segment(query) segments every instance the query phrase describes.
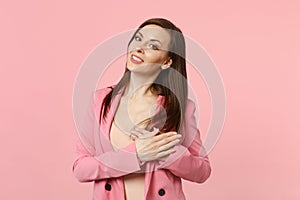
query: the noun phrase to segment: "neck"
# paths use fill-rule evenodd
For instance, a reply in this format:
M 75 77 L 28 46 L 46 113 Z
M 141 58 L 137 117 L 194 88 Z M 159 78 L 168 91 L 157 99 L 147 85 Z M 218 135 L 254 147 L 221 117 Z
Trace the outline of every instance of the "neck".
M 153 95 L 150 89 L 150 87 L 155 80 L 158 74 L 155 76 L 143 76 L 139 74 L 133 73 L 131 73 L 129 83 L 125 90 L 124 95 L 122 96 L 126 96 L 131 98 L 136 97 L 140 97 L 149 96 Z

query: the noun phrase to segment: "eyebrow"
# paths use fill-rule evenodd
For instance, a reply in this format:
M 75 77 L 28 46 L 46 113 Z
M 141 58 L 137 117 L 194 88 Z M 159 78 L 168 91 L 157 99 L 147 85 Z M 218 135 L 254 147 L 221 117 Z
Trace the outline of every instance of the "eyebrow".
M 150 41 L 156 41 L 160 43 L 161 44 L 162 44 L 159 40 L 155 39 L 150 39 Z M 143 34 L 140 32 L 138 32 L 136 33 L 140 34 L 140 35 L 143 39 Z

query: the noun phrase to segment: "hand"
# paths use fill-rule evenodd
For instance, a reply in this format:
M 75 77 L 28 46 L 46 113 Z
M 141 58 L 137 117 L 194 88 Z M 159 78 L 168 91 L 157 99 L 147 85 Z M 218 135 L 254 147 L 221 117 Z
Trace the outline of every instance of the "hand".
M 169 132 L 156 135 L 159 131 L 158 129 L 154 129 L 152 132 L 136 127 L 135 130 L 130 131 L 135 135 L 136 138 L 135 141 L 138 159 L 142 162 L 144 162 L 156 160 L 160 160 L 164 161 L 171 153 L 175 152 L 174 147 L 174 146 L 180 142 L 181 135 L 177 134 L 177 132 Z

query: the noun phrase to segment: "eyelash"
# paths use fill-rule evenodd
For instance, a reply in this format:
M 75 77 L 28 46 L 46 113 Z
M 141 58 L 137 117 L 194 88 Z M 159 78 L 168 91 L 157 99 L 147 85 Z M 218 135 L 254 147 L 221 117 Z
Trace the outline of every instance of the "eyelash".
M 158 50 L 158 49 L 157 45 L 153 44 L 148 45 L 153 47 L 149 47 L 154 50 Z M 138 36 L 136 36 L 133 38 L 137 41 L 141 41 L 141 38 Z
M 141 41 L 141 38 L 139 36 L 135 36 L 134 39 L 137 41 Z

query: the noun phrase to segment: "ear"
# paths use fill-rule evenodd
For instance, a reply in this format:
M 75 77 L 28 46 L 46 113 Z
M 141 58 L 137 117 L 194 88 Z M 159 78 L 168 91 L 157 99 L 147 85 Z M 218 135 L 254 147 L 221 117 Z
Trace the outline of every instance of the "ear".
M 164 63 L 162 66 L 162 69 L 166 69 L 170 67 L 172 63 L 172 59 L 169 57 Z

